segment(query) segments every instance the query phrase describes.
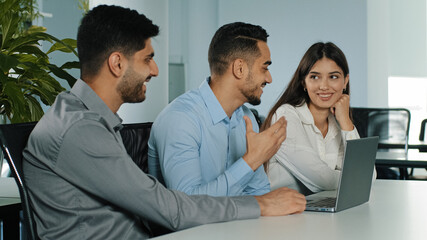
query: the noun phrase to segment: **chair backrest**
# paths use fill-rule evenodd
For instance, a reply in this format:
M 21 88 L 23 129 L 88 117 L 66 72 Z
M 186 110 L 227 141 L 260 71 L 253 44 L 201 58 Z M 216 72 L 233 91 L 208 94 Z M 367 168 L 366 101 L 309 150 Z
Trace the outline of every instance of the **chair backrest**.
M 425 130 L 427 123 L 427 119 L 423 119 L 425 120 L 422 120 L 420 130 L 419 140 L 422 141 L 424 141 L 425 137 Z
M 265 119 L 265 117 L 259 114 L 259 113 L 256 109 L 252 108 L 250 108 L 250 110 L 253 114 L 256 120 L 259 127 L 261 128 L 262 125 Z
M 36 122 L 29 122 L 31 123 L 7 124 L 0 125 L 0 138 L 1 148 L 10 167 L 13 176 L 18 186 L 24 215 L 24 227 L 30 239 L 38 239 L 32 208 L 29 202 L 29 197 L 24 179 L 22 163 L 23 159 L 23 150 L 27 143 L 29 135 L 36 125 Z M 152 124 L 152 122 L 146 122 L 148 123 L 124 124 L 124 128 L 120 131 L 124 145 L 128 153 L 134 161 L 144 172 L 148 173 L 148 141 Z
M 403 146 L 407 151 L 408 145 L 409 129 L 410 125 L 411 115 L 409 110 L 404 108 L 352 108 L 352 114 L 355 125 L 361 137 L 379 136 L 379 144 L 378 148 L 382 148 L 393 145 L 398 146 Z
M 18 186 L 24 217 L 24 225 L 27 235 L 30 239 L 38 239 L 36 231 L 36 227 L 31 206 L 29 202 L 29 199 L 23 175 L 23 170 L 22 165 L 23 157 L 22 153 L 27 143 L 28 137 L 35 126 L 37 122 L 29 122 L 31 123 L 7 124 L 0 125 L 0 136 L 1 148 L 8 163 L 13 176 Z
M 128 153 L 136 164 L 146 173 L 148 173 L 148 141 L 150 134 L 152 122 L 147 122 L 145 123 L 123 124 L 123 128 L 119 131 L 122 137 L 123 143 Z
M 133 160 L 139 167 L 143 171 L 148 174 L 148 142 L 152 125 L 152 121 L 143 123 L 123 124 L 123 128 L 119 131 L 122 137 L 123 143 L 128 153 Z M 150 230 L 154 237 L 166 234 L 172 231 L 152 222 L 148 222 L 144 220 L 145 224 Z

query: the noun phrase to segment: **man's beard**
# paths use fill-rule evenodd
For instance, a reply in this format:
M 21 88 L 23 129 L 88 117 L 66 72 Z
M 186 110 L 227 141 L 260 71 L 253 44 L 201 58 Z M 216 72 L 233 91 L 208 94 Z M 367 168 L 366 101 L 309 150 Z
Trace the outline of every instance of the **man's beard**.
M 261 102 L 261 101 L 260 97 L 256 96 L 256 94 L 255 94 L 259 87 L 255 85 L 255 86 L 249 89 L 241 90 L 242 94 L 246 97 L 248 103 L 255 106 L 260 104 Z M 254 82 L 251 72 L 249 72 L 248 76 L 246 79 L 246 84 L 249 86 L 255 83 Z
M 123 102 L 128 103 L 137 103 L 141 102 L 145 100 L 145 94 L 143 91 L 143 86 L 145 82 L 146 78 L 142 76 L 137 74 L 132 68 L 129 68 L 125 73 L 122 80 L 117 87 L 118 92 L 119 92 L 122 98 Z

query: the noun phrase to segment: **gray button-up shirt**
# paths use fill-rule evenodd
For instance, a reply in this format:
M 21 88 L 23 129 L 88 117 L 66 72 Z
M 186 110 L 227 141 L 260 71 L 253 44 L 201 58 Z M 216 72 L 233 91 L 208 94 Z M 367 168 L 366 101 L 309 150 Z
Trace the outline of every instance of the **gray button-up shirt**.
M 150 236 L 141 220 L 156 223 L 173 230 L 177 230 L 207 223 L 259 217 L 260 213 L 259 207 L 254 197 L 250 196 L 226 198 L 227 197 L 216 198 L 205 196 L 189 196 L 177 191 L 168 190 L 153 177 L 142 172 L 127 154 L 120 135 L 121 119 L 113 113 L 89 86 L 79 79 L 70 91 L 62 93 L 33 130 L 24 153 L 24 174 L 34 212 L 38 234 L 43 239 L 135 239 L 146 238 Z

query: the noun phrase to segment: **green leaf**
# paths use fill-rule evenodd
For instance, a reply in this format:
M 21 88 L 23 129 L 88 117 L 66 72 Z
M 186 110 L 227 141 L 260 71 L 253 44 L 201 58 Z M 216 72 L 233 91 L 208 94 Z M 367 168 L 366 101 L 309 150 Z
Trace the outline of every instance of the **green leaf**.
M 1 72 L 0 73 L 0 82 L 1 84 L 6 81 L 8 77 L 6 76 L 8 76 L 7 73 Z M 0 95 L 1 97 L 1 93 L 0 91 Z M 1 107 L 1 103 L 0 105 Z
M 32 25 L 29 29 L 28 27 L 27 34 L 29 34 L 41 32 L 46 32 L 47 30 L 48 29 L 42 26 Z
M 63 69 L 80 69 L 80 62 L 78 61 L 69 61 L 71 62 L 67 62 L 63 64 L 60 68 Z
M 19 63 L 18 59 L 15 59 L 17 58 L 13 56 L 9 56 L 2 53 L 0 53 L 0 70 L 4 73 L 8 73 L 10 69 L 18 65 Z
M 48 54 L 55 51 L 60 51 L 70 53 L 77 47 L 77 42 L 76 40 L 67 38 L 68 39 L 64 39 L 60 41 L 62 42 L 56 42 L 53 46 L 52 44 L 51 48 L 45 53 Z
M 8 12 L 4 14 L 1 24 L 2 37 L 2 41 L 1 43 L 2 49 L 10 40 L 11 42 L 12 37 L 18 30 L 18 24 L 21 18 L 17 15 L 12 13 L 12 12 Z
M 44 113 L 42 108 L 38 100 L 32 96 L 28 94 L 27 99 L 29 108 L 31 115 L 31 121 L 38 121 L 42 117 Z
M 14 54 L 15 57 L 22 63 L 30 62 L 33 63 L 37 63 L 39 60 L 39 58 L 33 55 L 29 54 Z
M 64 70 L 80 67 L 78 62 L 68 62 L 59 67 L 54 64 L 51 64 L 48 55 L 39 47 L 42 41 L 47 41 L 53 44 L 49 53 L 53 51 L 60 51 L 78 56 L 76 51 L 77 43 L 75 39 L 66 39 L 60 40 L 46 32 L 46 28 L 39 26 L 32 26 L 28 27 L 28 22 L 34 19 L 35 16 L 39 16 L 36 6 L 37 0 L 0 0 L 0 105 L 9 119 L 13 123 L 19 122 L 38 121 L 43 114 L 43 110 L 40 104 L 42 102 L 50 106 L 54 101 L 59 92 L 65 90 L 56 79 L 55 76 L 65 79 L 72 86 L 76 80 Z
M 30 54 L 34 55 L 38 57 L 41 57 L 48 58 L 47 54 L 42 51 L 38 46 L 30 45 L 22 45 L 22 46 L 15 48 L 14 51 L 22 53 Z
M 34 79 L 32 81 L 32 87 L 45 89 L 56 94 L 65 90 L 59 83 L 56 79 L 49 75 L 44 72 L 45 74 L 46 75 L 39 74 L 41 75 L 36 75 Z
M 33 94 L 37 93 L 37 94 L 42 102 L 47 105 L 52 105 L 58 93 L 59 92 L 53 91 L 48 90 L 50 89 L 39 87 L 34 87 L 33 85 L 31 93 Z
M 8 12 L 9 12 L 14 5 L 18 3 L 17 2 L 20 0 L 14 0 L 10 1 L 1 1 L 0 4 L 1 9 L 4 9 L 1 11 Z
M 9 81 L 4 84 L 3 88 L 3 92 L 5 96 L 7 96 L 9 104 L 11 105 L 11 108 L 8 116 L 10 119 L 12 123 L 17 122 L 21 122 L 23 118 L 28 112 L 27 106 L 23 92 L 22 92 L 20 87 L 16 84 L 16 82 Z
M 24 45 L 39 45 L 38 41 L 46 41 L 53 42 L 53 40 L 48 36 L 51 36 L 47 34 L 42 32 L 36 32 L 26 35 L 24 35 L 17 37 L 11 41 L 11 43 L 8 47 L 8 51 L 10 52 L 14 52 L 16 48 L 21 47 Z
M 70 87 L 72 87 L 76 81 L 76 78 L 75 78 L 67 72 L 62 69 L 57 67 L 56 65 L 50 64 L 48 66 L 49 68 L 52 72 L 54 74 L 58 77 L 67 81 Z
M 46 33 L 45 34 L 49 35 L 50 39 L 56 42 L 58 42 L 69 49 L 70 51 L 74 53 L 75 56 L 79 56 L 78 55 L 74 48 L 76 48 L 77 44 L 76 42 L 75 45 L 75 47 L 73 47 L 65 43 L 61 40 L 60 40 L 57 38 Z M 71 42 L 74 46 L 74 43 L 71 41 L 69 40 L 65 40 Z

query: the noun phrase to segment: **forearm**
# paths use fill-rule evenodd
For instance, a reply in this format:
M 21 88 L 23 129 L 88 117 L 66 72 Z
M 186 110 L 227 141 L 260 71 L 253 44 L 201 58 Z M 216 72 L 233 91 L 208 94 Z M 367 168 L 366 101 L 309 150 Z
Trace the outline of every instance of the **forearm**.
M 258 203 L 254 198 L 249 196 L 235 197 L 213 197 L 205 195 L 196 195 L 190 196 L 182 192 L 167 189 L 157 182 L 143 177 L 140 184 L 141 186 L 137 192 L 142 196 L 138 204 L 140 206 L 133 210 L 140 216 L 172 230 L 181 230 L 187 228 L 209 223 L 228 221 L 234 220 L 256 218 L 260 216 L 260 211 Z M 151 195 L 151 198 L 146 197 Z
M 289 146 L 284 145 L 275 156 L 283 171 L 287 171 L 288 172 L 300 181 L 309 189 L 313 192 L 318 192 L 324 190 L 331 190 L 336 189 L 340 175 L 340 171 L 331 168 L 319 158 L 318 154 L 307 149 L 295 150 L 289 150 Z
M 270 182 L 264 169 L 262 165 L 261 167 L 260 167 L 256 170 L 254 175 L 246 187 L 244 191 L 245 196 L 246 195 L 254 195 L 256 196 L 265 194 L 271 191 L 271 189 Z
M 253 196 L 225 197 L 212 197 L 205 195 L 195 195 L 189 196 L 183 193 L 173 191 L 176 198 L 176 204 L 173 208 L 182 209 L 176 215 L 172 215 L 171 229 L 178 230 L 204 224 L 216 222 L 222 222 L 234 220 L 249 219 L 259 217 L 261 213 L 259 204 Z
M 244 190 L 251 180 L 255 173 L 250 168 L 241 158 L 222 173 L 218 172 L 219 175 L 212 177 L 212 180 L 208 181 L 204 180 L 208 178 L 208 174 L 213 174 L 214 169 L 203 169 L 210 172 L 204 172 L 202 168 L 199 165 L 199 159 L 192 164 L 176 164 L 173 166 L 165 166 L 165 178 L 168 188 L 184 192 L 191 195 L 205 194 L 213 196 L 236 196 L 243 195 Z

